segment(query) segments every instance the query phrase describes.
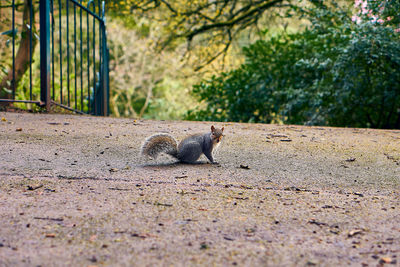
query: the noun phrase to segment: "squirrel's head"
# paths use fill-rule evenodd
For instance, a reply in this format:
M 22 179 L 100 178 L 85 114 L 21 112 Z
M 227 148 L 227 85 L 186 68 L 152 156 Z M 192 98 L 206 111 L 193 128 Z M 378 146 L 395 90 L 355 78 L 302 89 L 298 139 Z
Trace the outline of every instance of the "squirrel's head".
M 224 127 L 220 128 L 222 129 L 216 128 L 213 126 L 211 126 L 211 138 L 213 141 L 213 143 L 219 143 L 222 139 L 224 135 L 223 136 Z

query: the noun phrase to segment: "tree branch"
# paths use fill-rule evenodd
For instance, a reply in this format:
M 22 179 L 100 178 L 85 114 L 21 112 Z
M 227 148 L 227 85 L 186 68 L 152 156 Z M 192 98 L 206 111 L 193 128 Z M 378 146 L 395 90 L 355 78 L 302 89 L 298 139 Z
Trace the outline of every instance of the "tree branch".
M 256 13 L 262 13 L 262 12 L 278 3 L 282 2 L 284 0 L 275 0 L 270 2 L 261 5 L 250 10 L 244 14 L 236 18 L 229 20 L 230 21 L 219 22 L 212 24 L 207 24 L 200 27 L 192 31 L 190 31 L 184 34 L 178 35 L 175 37 L 184 37 L 190 40 L 195 36 L 197 35 L 213 29 L 218 28 L 231 27 L 247 19 Z

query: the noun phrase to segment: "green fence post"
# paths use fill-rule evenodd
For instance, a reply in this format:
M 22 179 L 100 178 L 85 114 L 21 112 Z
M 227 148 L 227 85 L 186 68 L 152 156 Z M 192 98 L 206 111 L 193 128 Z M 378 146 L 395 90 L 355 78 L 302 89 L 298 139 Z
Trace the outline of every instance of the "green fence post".
M 102 48 L 103 59 L 102 66 L 102 73 L 101 77 L 102 81 L 101 92 L 101 115 L 103 116 L 107 116 L 109 115 L 108 106 L 108 93 L 109 89 L 108 84 L 108 58 L 106 38 L 106 31 L 104 25 L 103 28 L 103 38 L 102 43 L 103 41 Z
M 105 21 L 105 3 L 106 2 L 102 1 L 102 22 L 101 26 L 102 32 L 102 38 L 100 38 L 102 42 L 102 57 L 103 59 L 101 69 L 102 88 L 101 89 L 101 115 L 104 116 L 108 116 L 109 114 L 109 51 L 107 45 L 107 35 Z
M 45 107 L 48 112 L 50 109 L 50 49 L 50 0 L 40 0 L 40 7 L 39 5 L 40 11 L 40 67 L 41 75 L 40 73 L 41 85 L 41 105 Z

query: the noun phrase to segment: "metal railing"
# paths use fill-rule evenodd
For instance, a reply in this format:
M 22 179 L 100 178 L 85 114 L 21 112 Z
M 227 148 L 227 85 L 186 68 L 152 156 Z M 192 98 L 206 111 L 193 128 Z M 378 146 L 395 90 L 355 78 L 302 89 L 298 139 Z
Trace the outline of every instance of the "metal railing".
M 3 32 L 3 36 L 9 36 L 8 42 L 11 47 L 10 71 L 0 79 L 2 94 L 0 94 L 0 102 L 34 104 L 44 107 L 49 111 L 53 105 L 79 113 L 107 116 L 109 112 L 109 93 L 108 60 L 109 56 L 105 23 L 105 11 L 104 1 L 96 0 L 85 1 L 67 0 L 41 0 L 37 2 L 26 0 L 22 3 L 15 3 L 15 0 L 9 0 L 9 4 L 1 8 L 11 8 L 10 30 Z M 17 13 L 15 9 L 23 5 L 22 24 L 16 26 Z M 39 37 L 36 33 L 35 13 L 39 9 Z M 40 40 L 40 52 L 35 54 L 34 49 L 38 40 Z M 19 40 L 19 45 L 16 44 L 18 33 L 18 26 L 22 28 Z M 40 66 L 34 61 L 39 57 Z M 8 60 L 0 60 L 0 65 Z M 0 16 L 0 21 L 4 18 Z

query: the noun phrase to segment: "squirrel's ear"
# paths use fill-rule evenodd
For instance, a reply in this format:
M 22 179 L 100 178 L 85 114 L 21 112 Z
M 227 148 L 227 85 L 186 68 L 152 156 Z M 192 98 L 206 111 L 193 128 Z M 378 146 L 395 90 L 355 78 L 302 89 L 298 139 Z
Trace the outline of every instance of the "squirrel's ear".
M 212 132 L 213 130 L 214 132 L 215 128 L 212 124 L 211 129 Z
M 224 127 L 222 127 L 221 129 L 222 133 L 224 131 Z

